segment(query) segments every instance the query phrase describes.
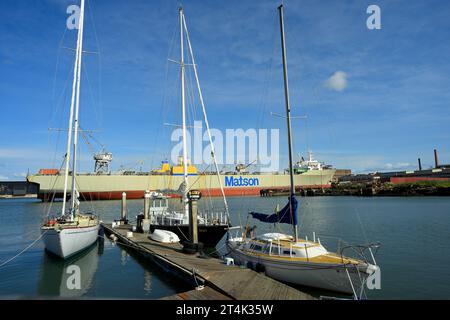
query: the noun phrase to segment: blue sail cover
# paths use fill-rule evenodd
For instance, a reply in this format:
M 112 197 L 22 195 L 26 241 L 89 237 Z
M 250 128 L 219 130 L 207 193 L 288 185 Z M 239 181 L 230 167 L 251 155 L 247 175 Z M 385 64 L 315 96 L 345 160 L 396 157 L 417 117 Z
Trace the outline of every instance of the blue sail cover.
M 250 212 L 253 218 L 254 218 L 266 223 L 283 223 L 297 225 L 297 213 L 298 201 L 293 194 L 290 198 L 290 202 L 282 209 L 276 213 L 270 214 L 271 215 L 254 212 Z M 292 217 L 290 210 L 290 205 L 292 205 Z

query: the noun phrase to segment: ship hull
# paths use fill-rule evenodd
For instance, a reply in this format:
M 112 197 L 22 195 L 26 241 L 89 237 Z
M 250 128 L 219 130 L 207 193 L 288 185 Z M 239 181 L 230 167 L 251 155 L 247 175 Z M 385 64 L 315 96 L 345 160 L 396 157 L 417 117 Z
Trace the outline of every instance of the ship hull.
M 110 200 L 118 200 L 122 199 L 122 191 L 119 191 L 115 192 L 80 192 L 80 200 L 85 201 Z M 239 189 L 234 189 L 230 190 L 224 189 L 225 194 L 227 197 L 240 196 L 257 196 L 261 195 L 261 191 L 266 189 L 264 188 L 243 188 Z M 40 192 L 38 195 L 38 199 L 48 203 L 52 199 L 62 199 L 64 193 Z M 215 197 L 219 197 L 222 195 L 220 189 L 201 189 L 199 190 L 204 196 Z M 132 191 L 123 191 L 127 193 L 127 199 L 143 199 L 145 191 L 144 190 Z M 315 189 L 328 188 L 331 186 L 327 184 L 328 185 L 320 185 L 302 186 L 306 189 Z M 172 193 L 168 192 L 167 195 L 174 198 L 182 197 L 177 193 Z M 284 188 L 270 188 L 273 192 L 287 190 Z M 157 190 L 149 190 L 152 191 L 159 191 Z
M 126 191 L 128 199 L 139 199 L 144 197 L 145 190 L 160 191 L 175 197 L 179 196 L 179 188 L 183 181 L 183 176 L 161 175 L 104 175 L 78 174 L 77 179 L 77 184 L 80 195 L 80 200 L 110 200 L 121 199 L 122 193 Z M 221 182 L 226 196 L 259 196 L 262 190 L 284 190 L 290 186 L 289 175 L 285 174 L 246 174 L 244 175 L 224 175 Z M 37 175 L 28 175 L 28 182 L 39 184 L 38 197 L 44 201 L 48 201 L 62 198 L 64 175 Z M 327 188 L 331 186 L 331 182 L 334 176 L 335 170 L 323 170 L 319 171 L 311 171 L 293 176 L 296 188 Z M 221 196 L 220 184 L 216 175 L 200 175 L 191 177 L 189 189 L 200 190 L 204 196 L 216 197 Z

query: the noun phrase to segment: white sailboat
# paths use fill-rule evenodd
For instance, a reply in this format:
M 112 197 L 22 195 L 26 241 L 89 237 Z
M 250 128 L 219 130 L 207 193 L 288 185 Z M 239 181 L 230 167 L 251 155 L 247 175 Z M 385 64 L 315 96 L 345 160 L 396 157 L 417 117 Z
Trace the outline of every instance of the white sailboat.
M 65 159 L 64 193 L 61 213 L 58 218 L 48 218 L 41 228 L 46 250 L 64 259 L 82 250 L 87 248 L 97 240 L 99 228 L 99 221 L 97 217 L 91 214 L 82 214 L 79 209 L 78 193 L 76 189 L 77 149 L 79 125 L 78 122 L 80 95 L 80 88 L 81 68 L 83 48 L 83 34 L 84 22 L 85 0 L 81 0 L 80 8 L 80 12 L 75 59 L 71 102 L 66 154 Z M 66 211 L 66 198 L 68 191 L 70 161 L 72 161 L 71 190 L 71 194 L 69 206 Z
M 289 203 L 281 210 L 269 215 L 253 212 L 249 213 L 255 218 L 265 223 L 285 223 L 293 225 L 294 236 L 280 233 L 267 233 L 260 236 L 252 236 L 248 224 L 242 234 L 235 237 L 228 237 L 227 244 L 229 253 L 238 263 L 248 265 L 259 271 L 264 271 L 266 275 L 278 280 L 290 283 L 340 292 L 353 295 L 358 298 L 357 292 L 362 289 L 367 277 L 378 270 L 370 246 L 363 248 L 370 252 L 373 263 L 369 263 L 367 259 L 356 259 L 343 256 L 343 249 L 338 253 L 331 253 L 321 244 L 320 240 L 299 239 L 297 228 L 297 209 L 298 203 L 295 197 L 295 189 L 293 177 L 291 122 L 284 30 L 283 5 L 278 8 L 279 11 L 283 60 L 285 96 L 289 154 L 290 190 Z

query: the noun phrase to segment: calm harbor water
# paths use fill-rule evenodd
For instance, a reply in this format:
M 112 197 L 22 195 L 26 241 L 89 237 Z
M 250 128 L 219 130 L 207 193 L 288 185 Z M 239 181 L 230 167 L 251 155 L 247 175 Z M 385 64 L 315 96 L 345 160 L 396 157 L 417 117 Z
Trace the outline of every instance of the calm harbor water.
M 329 249 L 337 247 L 338 237 L 351 244 L 377 242 L 383 244 L 375 258 L 381 267 L 381 290 L 368 291 L 369 299 L 450 299 L 450 198 L 438 197 L 402 198 L 312 197 L 300 199 L 300 233 L 311 238 L 313 231 Z M 0 298 L 39 297 L 154 299 L 191 289 L 181 282 L 172 278 L 151 264 L 120 246 L 105 239 L 71 260 L 65 262 L 52 258 L 45 253 L 43 243 L 39 241 L 25 253 L 0 268 Z M 17 254 L 40 236 L 39 226 L 47 211 L 57 212 L 61 204 L 56 202 L 52 207 L 35 200 L 0 199 L 0 264 Z M 273 198 L 228 198 L 233 225 L 246 222 L 248 210 L 258 210 L 262 212 L 272 212 L 278 204 L 282 207 L 287 199 L 283 197 Z M 83 209 L 96 211 L 106 223 L 118 217 L 120 212 L 120 201 L 82 202 Z M 67 276 L 66 269 L 69 264 L 77 264 L 82 269 L 82 290 L 68 290 L 66 284 Z M 144 205 L 142 200 L 128 201 L 129 217 L 134 217 Z M 251 219 L 250 224 L 258 226 L 258 233 L 274 230 L 274 226 L 261 224 Z M 220 199 L 205 199 L 200 202 L 211 207 L 220 207 Z M 279 225 L 276 230 L 290 233 L 289 225 Z M 223 251 L 223 242 L 218 245 L 219 251 Z M 171 200 L 173 205 L 179 204 L 179 200 Z

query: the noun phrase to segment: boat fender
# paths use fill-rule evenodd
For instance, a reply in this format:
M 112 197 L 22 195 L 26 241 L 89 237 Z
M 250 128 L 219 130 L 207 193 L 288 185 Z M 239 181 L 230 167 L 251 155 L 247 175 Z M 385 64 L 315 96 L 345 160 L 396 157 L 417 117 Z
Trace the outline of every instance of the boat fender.
M 369 264 L 368 265 L 365 272 L 370 275 L 371 275 L 377 271 L 378 271 L 379 267 L 375 265 Z
M 228 266 L 234 265 L 234 259 L 230 257 L 225 257 L 224 259 L 224 263 Z

